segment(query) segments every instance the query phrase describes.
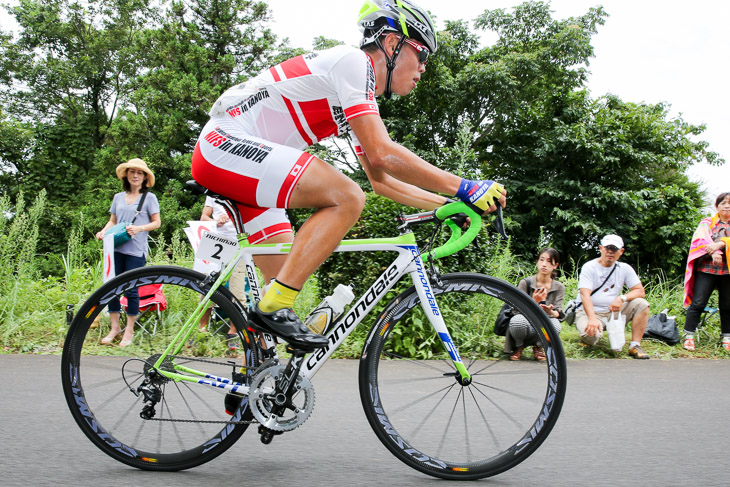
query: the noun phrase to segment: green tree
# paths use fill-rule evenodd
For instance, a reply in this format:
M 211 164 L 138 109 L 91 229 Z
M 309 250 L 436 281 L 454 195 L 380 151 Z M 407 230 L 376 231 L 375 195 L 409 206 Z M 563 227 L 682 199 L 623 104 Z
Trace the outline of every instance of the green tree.
M 508 12 L 502 9 L 487 10 L 474 21 L 477 28 L 495 31 L 500 36 L 494 45 L 479 49 L 476 37 L 464 22 L 447 22 L 447 31 L 440 34 L 441 46 L 411 97 L 379 103 L 393 137 L 440 166 L 467 177 L 495 179 L 504 183 L 508 190 L 509 231 L 515 251 L 531 259 L 540 243 L 549 242 L 561 251 L 564 262 L 583 261 L 592 256 L 599 236 L 612 231 L 624 235 L 629 250 L 625 258 L 646 269 L 662 268 L 672 274 L 680 271 L 687 240 L 696 223 L 701 202 L 700 189 L 686 178 L 686 169 L 702 159 L 717 164 L 725 162 L 707 148 L 707 143 L 694 141 L 705 128 L 688 124 L 680 118 L 670 119 L 667 106 L 627 103 L 611 95 L 592 100 L 585 88 L 593 51 L 590 40 L 608 16 L 603 7 L 590 8 L 585 15 L 561 20 L 553 19 L 548 2 L 528 1 Z M 454 155 L 453 149 L 467 128 L 470 132 L 468 164 Z M 668 235 L 674 244 L 668 249 Z
M 49 188 L 48 209 L 40 226 L 39 252 L 59 251 L 65 247 L 64 236 L 76 207 L 85 200 L 81 190 L 89 175 L 95 175 L 95 153 L 104 146 L 107 129 L 130 94 L 130 81 L 138 74 L 140 67 L 132 47 L 132 39 L 146 24 L 149 11 L 147 0 L 19 0 L 18 6 L 9 9 L 20 26 L 16 39 L 9 35 L 2 35 L 0 49 L 0 69 L 4 74 L 0 79 L 3 86 L 0 97 L 4 117 L 0 117 L 0 152 L 1 164 L 0 187 L 3 192 L 36 194 L 44 188 Z
M 64 233 L 75 213 L 85 208 L 89 234 L 97 231 L 107 217 L 110 195 L 120 187 L 113 170 L 121 162 L 132 157 L 143 157 L 157 175 L 156 191 L 167 214 L 163 218 L 163 231 L 170 242 L 172 232 L 180 228 L 185 220 L 199 216 L 198 199 L 182 191 L 182 183 L 189 178 L 190 154 L 211 104 L 224 89 L 268 65 L 270 57 L 287 46 L 275 44 L 276 38 L 264 24 L 270 18 L 265 2 L 242 0 L 201 0 L 183 3 L 175 1 L 151 8 L 147 0 L 23 0 L 11 10 L 21 28 L 17 40 L 6 34 L 0 35 L 0 62 L 3 68 L 0 82 L 7 87 L 0 99 L 0 188 L 13 194 L 21 189 L 32 195 L 44 187 L 50 187 L 48 221 L 43 222 L 42 251 L 64 249 Z

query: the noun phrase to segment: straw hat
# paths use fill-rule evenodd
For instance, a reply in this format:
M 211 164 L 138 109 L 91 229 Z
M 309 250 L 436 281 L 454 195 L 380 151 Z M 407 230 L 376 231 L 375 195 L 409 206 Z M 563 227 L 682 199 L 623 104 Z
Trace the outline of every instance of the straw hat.
M 126 171 L 130 168 L 134 168 L 139 169 L 143 171 L 147 174 L 147 188 L 152 188 L 155 183 L 155 177 L 153 173 L 142 159 L 134 158 L 125 163 L 120 164 L 116 169 L 116 174 L 121 181 L 126 175 Z

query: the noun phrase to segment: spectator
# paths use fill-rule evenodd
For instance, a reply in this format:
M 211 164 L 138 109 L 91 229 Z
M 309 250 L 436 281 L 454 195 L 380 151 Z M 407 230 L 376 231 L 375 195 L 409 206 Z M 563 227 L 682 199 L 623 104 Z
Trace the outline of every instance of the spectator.
M 119 165 L 116 170 L 117 177 L 122 181 L 124 191 L 114 195 L 110 211 L 110 218 L 106 225 L 95 235 L 97 239 L 102 240 L 106 231 L 119 222 L 135 222 L 126 226 L 126 230 L 132 239 L 114 249 L 115 274 L 145 266 L 148 249 L 148 234 L 161 226 L 159 204 L 155 195 L 148 190 L 154 186 L 155 176 L 143 160 L 135 158 Z M 120 315 L 121 307 L 118 297 L 109 302 L 108 310 L 110 315 L 111 327 L 110 333 L 100 341 L 105 345 L 112 345 L 115 339 L 123 333 L 119 347 L 125 347 L 132 343 L 135 322 L 139 311 L 139 296 L 137 288 L 124 293 L 128 300 L 127 311 L 127 322 L 125 330 L 120 330 Z M 137 210 L 140 200 L 144 195 L 144 202 L 138 215 Z
M 629 355 L 636 359 L 649 359 L 649 355 L 639 346 L 649 318 L 649 303 L 644 299 L 645 291 L 639 277 L 630 265 L 618 262 L 624 251 L 623 239 L 617 235 L 607 235 L 601 240 L 599 248 L 601 256 L 583 265 L 579 276 L 579 298 L 583 304 L 576 311 L 575 323 L 582 341 L 592 346 L 596 345 L 603 335 L 604 327 L 612 312 L 619 312 L 624 315 L 627 323 L 631 322 L 632 338 L 629 347 Z M 629 289 L 628 293 L 621 295 L 624 285 Z
M 529 295 L 538 304 L 548 316 L 555 330 L 559 333 L 561 329 L 560 320 L 564 318 L 562 307 L 565 291 L 564 285 L 556 279 L 556 270 L 559 265 L 559 253 L 554 248 L 546 248 L 539 252 L 537 263 L 538 274 L 521 280 L 518 284 L 519 289 Z M 532 345 L 534 358 L 539 361 L 545 361 L 546 357 L 544 351 L 540 345 L 538 333 L 520 313 L 510 319 L 505 342 L 505 352 L 510 354 L 510 360 L 516 361 L 521 359 L 523 348 Z
M 730 351 L 730 273 L 728 266 L 730 259 L 730 192 L 724 192 L 717 197 L 715 206 L 718 212 L 715 216 L 706 218 L 701 221 L 692 238 L 685 275 L 685 288 L 684 305 L 687 309 L 686 314 L 684 348 L 691 351 L 695 350 L 694 335 L 701 316 L 714 289 L 718 289 L 718 297 L 721 323 L 722 345 L 726 351 Z

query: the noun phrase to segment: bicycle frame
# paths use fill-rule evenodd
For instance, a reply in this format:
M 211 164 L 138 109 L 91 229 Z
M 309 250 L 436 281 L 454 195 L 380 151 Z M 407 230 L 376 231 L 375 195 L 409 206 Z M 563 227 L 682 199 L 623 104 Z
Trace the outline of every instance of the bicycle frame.
M 363 239 L 343 240 L 334 252 L 372 252 L 393 251 L 398 253 L 396 258 L 357 301 L 333 325 L 327 335 L 329 344 L 307 356 L 300 372 L 303 377 L 311 378 L 373 308 L 406 273 L 410 275 L 425 314 L 439 336 L 455 367 L 465 381 L 470 380 L 470 376 L 459 355 L 443 319 L 431 287 L 420 252 L 412 231 L 398 237 L 383 239 Z M 178 353 L 193 330 L 214 292 L 229 279 L 235 267 L 243 260 L 250 286 L 249 303 L 260 300 L 262 287 L 259 282 L 253 257 L 257 255 L 277 255 L 289 253 L 292 244 L 249 244 L 244 236 L 239 242 L 240 247 L 237 253 L 226 266 L 207 294 L 155 365 L 160 374 L 174 380 L 184 380 L 244 394 L 248 393 L 248 386 L 186 367 L 175 365 L 176 370 L 183 373 L 164 371 L 159 368 L 168 355 Z M 275 343 L 272 336 L 264 334 L 267 347 L 273 347 Z

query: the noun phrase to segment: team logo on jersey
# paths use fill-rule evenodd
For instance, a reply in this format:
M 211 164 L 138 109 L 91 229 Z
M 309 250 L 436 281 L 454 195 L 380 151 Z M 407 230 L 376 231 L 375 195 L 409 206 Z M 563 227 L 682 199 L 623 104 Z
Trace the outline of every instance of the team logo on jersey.
M 267 88 L 263 88 L 259 89 L 259 91 L 237 104 L 230 107 L 226 110 L 231 117 L 236 117 L 245 113 L 254 106 L 261 101 L 265 99 L 270 98 Z
M 373 101 L 375 97 L 375 93 L 376 85 L 375 75 L 373 67 L 370 61 L 368 59 L 367 66 L 367 75 L 365 91 L 367 95 L 366 95 L 368 100 Z
M 344 112 L 341 106 L 332 106 L 332 113 L 333 119 L 336 124 L 338 128 L 338 134 L 349 132 L 350 128 L 349 123 L 348 123 Z
M 208 134 L 203 138 L 212 145 L 220 150 L 225 151 L 233 155 L 259 163 L 262 163 L 273 149 L 273 148 L 258 141 L 243 139 L 231 135 L 218 128 Z
M 227 134 L 217 127 L 216 129 L 207 134 L 204 138 L 204 140 L 210 143 L 214 147 L 218 147 L 222 144 L 227 141 Z

